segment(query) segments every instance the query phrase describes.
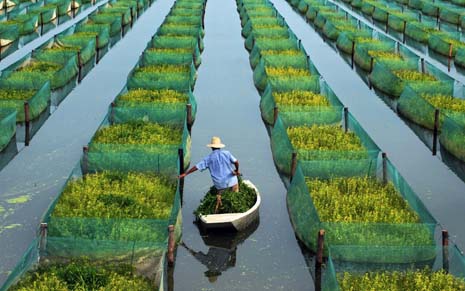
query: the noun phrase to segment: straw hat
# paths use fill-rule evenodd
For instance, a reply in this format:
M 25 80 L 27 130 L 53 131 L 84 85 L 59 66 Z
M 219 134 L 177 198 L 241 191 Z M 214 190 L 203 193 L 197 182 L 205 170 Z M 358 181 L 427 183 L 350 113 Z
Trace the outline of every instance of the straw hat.
M 216 137 L 212 137 L 211 142 L 210 144 L 207 144 L 207 147 L 214 148 L 221 148 L 225 147 L 225 145 L 221 143 L 221 139 L 220 138 L 215 136 Z

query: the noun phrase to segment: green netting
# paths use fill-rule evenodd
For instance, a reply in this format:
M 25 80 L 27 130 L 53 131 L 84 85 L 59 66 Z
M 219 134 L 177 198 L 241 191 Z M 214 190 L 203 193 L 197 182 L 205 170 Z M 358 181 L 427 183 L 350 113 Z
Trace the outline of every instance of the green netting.
M 319 92 L 305 91 L 295 91 L 287 92 L 289 95 L 288 100 L 280 100 L 280 102 L 276 102 L 276 98 L 279 97 L 279 93 L 274 93 L 269 85 L 262 96 L 260 103 L 260 107 L 263 120 L 272 126 L 274 122 L 274 111 L 276 106 L 279 111 L 279 115 L 283 122 L 287 126 L 296 126 L 304 124 L 322 124 L 335 123 L 340 120 L 342 109 L 342 105 L 337 97 L 328 86 L 324 83 L 322 87 L 321 94 L 324 98 L 324 101 L 316 102 L 313 105 L 311 100 L 308 100 L 308 103 L 298 99 L 305 98 L 309 95 L 317 94 Z
M 77 26 L 75 30 L 75 32 L 80 33 L 96 33 L 98 37 L 98 47 L 99 49 L 103 48 L 108 45 L 108 44 L 110 40 L 110 25 L 108 24 L 92 24 L 84 23 L 82 24 Z
M 56 6 L 57 8 L 57 12 L 59 16 L 65 15 L 71 11 L 72 7 L 72 1 L 70 0 L 47 0 L 47 5 L 50 4 L 52 4 Z
M 57 9 L 56 5 L 52 4 L 48 4 L 43 6 L 33 8 L 28 11 L 28 14 L 34 14 L 39 15 L 38 19 L 39 23 L 44 24 L 49 23 L 56 19 L 57 17 Z
M 403 32 L 404 30 L 404 26 L 407 27 L 407 23 L 416 21 L 416 17 L 412 16 L 413 15 L 406 13 L 408 12 L 401 13 L 403 12 L 398 12 L 394 13 L 390 13 L 388 16 L 388 26 L 398 32 Z
M 314 21 L 315 26 L 320 29 L 324 29 L 323 28 L 327 21 L 345 20 L 346 18 L 345 14 L 341 12 L 333 11 L 328 12 L 326 11 L 320 11 L 316 17 Z
M 315 251 L 318 230 L 325 229 L 325 250 L 327 254 L 327 247 L 332 248 L 336 246 L 342 250 L 337 255 L 337 259 L 343 261 L 375 263 L 409 263 L 429 261 L 436 257 L 436 248 L 434 240 L 434 230 L 436 222 L 418 197 L 388 160 L 387 163 L 388 185 L 392 185 L 400 197 L 396 198 L 407 202 L 407 208 L 417 214 L 419 219 L 419 223 L 385 223 L 363 222 L 345 222 L 345 217 L 337 217 L 338 213 L 334 213 L 333 220 L 342 222 L 326 222 L 321 220 L 312 193 L 309 189 L 303 172 L 299 165 L 290 185 L 287 196 L 287 202 L 291 220 L 298 237 L 311 249 Z M 368 178 L 375 182 L 378 178 L 373 173 L 368 173 Z M 353 183 L 354 178 L 344 178 L 339 181 L 347 179 L 348 183 Z M 322 204 L 319 208 L 332 205 L 328 200 L 327 206 Z M 359 192 L 367 191 L 360 188 Z M 358 250 L 350 247 L 357 246 Z M 381 181 L 377 184 L 383 185 Z
M 361 9 L 361 10 L 365 15 L 369 16 L 373 16 L 372 15 L 375 9 L 375 6 L 373 6 L 373 3 L 365 1 L 364 0 Z
M 184 159 L 184 165 L 187 167 L 190 161 L 190 147 L 191 141 L 185 120 L 181 123 L 173 124 L 165 124 L 156 121 L 163 120 L 165 116 L 148 115 L 142 122 L 138 121 L 145 116 L 125 114 L 124 110 L 115 110 L 114 116 L 110 113 L 100 127 L 98 133 L 107 130 L 111 130 L 112 134 L 105 142 L 95 142 L 95 137 L 91 140 L 87 156 L 83 158 L 82 162 L 90 172 L 103 170 L 150 172 L 156 171 L 170 176 L 179 172 L 177 171 L 178 149 L 183 149 Z M 161 142 L 149 142 L 139 140 L 135 141 L 133 137 L 137 133 L 133 129 L 145 125 L 155 127 L 158 123 L 161 127 L 166 127 L 169 134 L 174 134 L 179 136 L 179 140 L 170 140 L 169 144 Z M 126 130 L 117 133 L 114 131 L 127 127 Z M 158 139 L 160 136 L 153 136 L 152 139 Z M 114 118 L 113 122 L 111 125 L 109 120 Z M 116 143 L 120 138 L 124 141 Z M 169 120 L 173 122 L 177 120 Z
M 89 62 L 95 56 L 96 52 L 96 40 L 95 36 L 89 35 L 83 35 L 79 33 L 67 36 L 60 36 L 56 38 L 55 43 L 57 46 L 68 47 L 78 47 L 81 49 L 80 54 L 81 60 L 81 64 L 85 64 Z
M 4 26 L 7 31 L 7 27 L 11 25 L 13 25 L 10 27 L 14 27 L 14 25 L 17 25 L 17 30 L 15 33 L 16 35 L 19 31 L 19 35 L 27 35 L 33 32 L 38 28 L 39 16 L 36 14 L 20 14 L 4 22 L 1 26 L 3 28 Z M 8 35 L 9 34 L 5 32 L 7 37 Z
M 128 91 L 124 91 L 118 95 L 115 102 L 115 106 L 112 110 L 112 118 L 115 122 L 120 123 L 126 120 L 134 120 L 141 121 L 148 120 L 153 122 L 157 122 L 165 124 L 182 124 L 187 117 L 187 110 L 186 105 L 190 103 L 192 110 L 192 118 L 195 119 L 197 108 L 197 104 L 194 95 L 190 92 L 186 93 L 167 90 L 162 91 L 140 90 L 132 90 Z M 129 94 L 139 95 L 131 98 Z M 173 97 L 165 97 L 170 94 Z M 165 100 L 159 100 L 165 98 Z
M 200 26 L 202 25 L 202 21 L 200 17 L 198 16 L 175 16 L 169 15 L 165 18 L 164 23 L 165 24 L 178 24 L 189 25 Z
M 157 32 L 157 35 L 172 36 L 189 36 L 201 38 L 204 34 L 203 30 L 201 26 L 183 25 L 179 24 L 175 25 L 171 24 L 167 25 L 161 25 Z
M 198 49 L 194 50 L 194 54 L 190 48 L 184 49 L 161 49 L 155 48 L 153 49 L 147 49 L 143 54 L 139 63 L 143 66 L 156 65 L 189 65 L 194 63 L 195 67 L 199 66 L 201 61 L 200 57 L 200 53 Z
M 424 24 L 425 23 L 414 21 L 408 21 L 406 25 L 405 34 L 409 37 L 419 42 L 424 43 L 428 43 L 429 38 L 431 33 L 436 29 Z
M 98 14 L 110 15 L 120 17 L 123 24 L 123 25 L 127 25 L 131 23 L 132 19 L 132 17 L 131 12 L 129 8 L 119 7 L 105 7 L 105 8 L 99 11 L 100 13 Z
M 337 39 L 336 46 L 337 44 L 338 49 L 348 54 L 352 54 L 352 51 L 355 46 L 356 43 L 361 39 L 370 39 L 372 34 L 372 32 L 367 30 L 361 30 L 363 31 L 358 31 L 354 32 L 350 31 L 345 31 L 340 33 Z
M 33 58 L 31 59 L 27 58 L 19 61 L 20 65 L 15 64 L 12 66 L 18 66 L 16 70 L 12 71 L 8 70 L 4 71 L 5 76 L 0 83 L 8 87 L 13 87 L 26 89 L 37 88 L 37 84 L 43 83 L 50 81 L 52 90 L 56 90 L 66 85 L 76 76 L 78 71 L 77 58 L 72 58 L 65 60 L 65 63 L 60 63 L 61 60 L 55 60 L 47 62 L 43 62 Z
M 263 28 L 270 27 L 276 27 L 283 26 L 285 21 L 281 18 L 277 18 L 272 16 L 270 17 L 262 17 L 249 19 L 249 20 L 244 26 L 242 29 L 242 35 L 247 38 L 252 31 L 256 28 L 263 27 Z
M 16 40 L 19 39 L 19 25 L 14 23 L 0 22 L 0 46 L 3 47 L 8 45 L 12 43 Z
M 465 44 L 460 41 L 458 37 L 454 36 L 449 33 L 433 33 L 428 40 L 428 47 L 444 56 L 451 56 L 451 57 L 455 56 L 459 48 L 464 48 Z
M 158 36 L 158 35 L 153 38 L 149 44 L 150 45 L 155 48 L 176 49 L 191 49 L 193 52 L 195 49 L 195 55 L 198 55 L 200 58 L 200 53 L 203 49 L 203 43 L 202 38 L 198 37 L 184 36 Z
M 408 6 L 415 9 L 421 10 L 423 6 L 423 2 L 425 1 L 421 0 L 408 0 Z
M 443 262 L 443 253 L 441 249 L 437 247 L 436 254 L 436 259 L 424 264 L 411 264 L 403 265 L 383 264 L 375 265 L 371 264 L 349 263 L 342 262 L 337 259 L 338 254 L 342 252 L 346 252 L 349 247 L 355 251 L 361 251 L 362 246 L 351 246 L 343 247 L 335 246 L 330 248 L 330 255 L 323 271 L 323 282 L 322 291 L 372 290 L 373 285 L 382 290 L 403 290 L 407 291 L 426 290 L 460 290 L 464 288 L 465 268 L 465 257 L 456 244 L 452 244 L 446 247 L 447 251 L 449 265 L 446 267 Z M 399 250 L 400 255 L 404 252 L 401 248 Z
M 340 20 L 332 21 L 328 20 L 323 27 L 322 31 L 325 36 L 329 39 L 333 41 L 337 40 L 341 32 L 344 32 L 351 31 L 355 33 L 359 31 L 358 30 L 356 24 L 349 22 L 351 21 Z
M 250 64 L 254 70 L 259 63 L 262 58 L 265 62 L 274 66 L 280 66 L 287 65 L 295 67 L 303 68 L 307 67 L 308 63 L 307 56 L 305 51 L 302 46 L 300 49 L 278 50 L 270 49 L 272 50 L 261 50 L 259 45 L 255 45 L 251 51 L 249 56 Z M 313 71 L 317 71 L 316 69 Z
M 278 118 L 271 132 L 271 144 L 274 160 L 277 167 L 284 174 L 289 175 L 291 170 L 291 161 L 292 153 L 296 152 L 305 175 L 324 178 L 334 176 L 350 176 L 370 173 L 376 165 L 376 159 L 380 150 L 376 145 L 353 117 L 349 113 L 348 122 L 348 127 L 357 137 L 360 141 L 362 149 L 351 151 L 323 150 L 320 151 L 299 149 L 293 146 L 287 132 L 287 129 L 281 118 Z M 308 118 L 308 123 L 303 125 L 309 129 L 313 124 L 311 118 Z
M 395 42 L 389 42 L 374 40 L 370 42 L 357 43 L 355 47 L 354 58 L 354 62 L 365 71 L 369 71 L 371 67 L 372 52 L 395 52 Z
M 17 122 L 25 122 L 24 102 L 28 101 L 30 112 L 30 119 L 35 119 L 48 107 L 51 96 L 50 85 L 50 81 L 43 82 L 43 80 L 29 80 L 28 87 L 23 87 L 24 84 L 20 84 L 11 82 L 8 82 L 12 80 L 6 80 L 0 77 L 0 84 L 1 88 L 9 93 L 8 99 L 0 99 L 0 107 L 5 108 L 10 108 L 15 109 L 17 113 L 16 116 Z
M 444 118 L 444 120 L 440 137 L 440 142 L 443 147 L 449 152 L 459 159 L 465 162 L 465 151 L 463 146 L 465 138 L 465 122 L 463 114 L 459 116 L 449 115 Z
M 459 25 L 460 23 L 461 17 L 465 15 L 465 13 L 462 7 L 462 9 L 450 7 L 441 7 L 440 12 L 440 19 L 453 24 Z
M 268 83 L 269 83 L 275 91 L 284 91 L 302 88 L 312 91 L 319 91 L 319 76 L 316 72 L 312 71 L 313 66 L 309 63 L 305 57 L 273 57 L 269 56 L 260 60 L 259 64 L 255 67 L 253 75 L 255 85 L 261 91 L 265 90 Z M 289 75 L 290 71 L 287 70 L 299 70 L 299 75 Z M 267 70 L 276 70 L 280 72 L 275 75 L 271 75 Z
M 465 48 L 460 48 L 456 50 L 458 51 L 457 52 L 454 58 L 454 63 L 455 65 L 460 67 L 465 68 Z
M 427 1 L 422 1 L 421 8 L 422 13 L 429 16 L 433 16 L 435 17 L 439 16 L 440 11 L 440 7 L 436 3 Z
M 0 107 L 0 152 L 8 145 L 11 140 L 15 135 L 16 131 L 16 110 L 11 108 L 4 108 Z M 1 107 L 2 103 L 0 100 L 0 105 Z
M 189 71 L 185 72 L 175 73 L 157 72 L 143 71 L 147 68 L 150 68 L 151 66 L 136 68 L 131 73 L 128 78 L 127 85 L 128 89 L 135 89 L 135 88 L 156 90 L 161 89 L 170 89 L 179 91 L 184 92 L 189 92 L 193 87 L 195 83 L 195 67 L 192 63 Z
M 439 94 L 439 93 L 446 94 L 452 91 L 453 86 L 453 82 L 442 81 L 433 74 L 426 72 L 423 74 L 417 71 L 418 62 L 412 61 L 399 61 L 393 62 L 379 61 L 375 61 L 372 72 L 369 77 L 371 84 L 376 88 L 393 97 L 399 97 L 407 84 L 414 88 L 421 90 Z M 405 73 L 399 76 L 400 72 L 404 72 Z
M 97 13 L 98 14 L 90 15 L 89 17 L 90 23 L 103 24 L 109 24 L 110 26 L 110 36 L 114 36 L 121 33 L 122 25 L 122 19 L 119 15 L 115 14 Z

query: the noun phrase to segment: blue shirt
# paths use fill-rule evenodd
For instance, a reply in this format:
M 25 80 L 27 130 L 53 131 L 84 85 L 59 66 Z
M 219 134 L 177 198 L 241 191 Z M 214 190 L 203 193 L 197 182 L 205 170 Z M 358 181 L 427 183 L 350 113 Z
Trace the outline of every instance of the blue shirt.
M 208 168 L 214 185 L 217 189 L 223 189 L 231 187 L 238 183 L 238 179 L 233 173 L 234 169 L 232 165 L 238 160 L 228 151 L 224 151 L 219 149 L 213 151 L 201 161 L 196 165 L 197 169 L 203 171 Z

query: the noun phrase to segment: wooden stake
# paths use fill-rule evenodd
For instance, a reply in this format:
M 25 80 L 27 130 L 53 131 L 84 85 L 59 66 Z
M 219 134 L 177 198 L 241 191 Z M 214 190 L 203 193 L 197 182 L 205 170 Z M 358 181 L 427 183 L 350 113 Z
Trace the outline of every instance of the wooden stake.
M 47 223 L 41 223 L 40 226 L 40 237 L 39 248 L 40 252 L 44 252 L 46 248 L 47 239 L 48 227 Z
M 452 55 L 453 49 L 453 45 L 451 42 L 449 45 L 448 63 L 448 72 L 450 72 L 451 66 Z
M 434 157 L 437 153 L 437 142 L 438 136 L 439 118 L 439 109 L 435 109 L 434 123 L 433 132 L 433 138 L 432 153 Z
M 352 41 L 352 45 L 351 56 L 351 67 L 353 70 L 354 66 L 354 62 L 355 48 L 355 41 Z
M 344 130 L 346 134 L 348 131 L 349 126 L 348 123 L 348 107 L 344 107 L 344 112 L 343 110 L 344 114 L 343 116 L 344 120 Z
M 192 106 L 191 104 L 187 104 L 186 107 L 186 112 L 187 124 L 189 129 L 189 131 L 192 126 L 193 122 L 192 111 Z
M 406 41 L 406 25 L 407 23 L 404 19 L 403 25 L 404 23 L 403 28 L 403 42 L 405 45 Z
M 278 117 L 279 111 L 278 107 L 276 106 L 274 107 L 273 116 L 273 126 L 275 125 Z
M 374 59 L 372 56 L 370 59 L 370 66 L 369 73 L 371 74 L 373 69 L 374 63 Z
M 387 155 L 384 151 L 382 154 L 382 174 L 383 184 L 386 184 L 387 182 Z
M 422 58 L 420 59 L 421 65 L 421 71 L 424 75 L 425 73 L 425 62 L 424 58 Z
M 110 113 L 109 120 L 110 124 L 114 124 L 115 122 L 114 113 L 114 109 L 116 105 L 115 102 L 111 102 L 110 109 Z
M 130 26 L 133 27 L 133 23 L 134 19 L 133 14 L 133 7 L 130 7 L 130 11 L 131 17 Z
M 297 163 L 297 153 L 295 152 L 293 152 L 291 158 L 291 167 L 290 180 L 292 183 L 292 180 L 295 174 Z
M 174 229 L 174 225 L 169 225 L 168 228 L 169 235 L 168 240 L 168 251 L 167 255 L 168 259 L 168 265 L 169 267 L 173 267 L 174 265 L 174 256 L 175 244 Z
M 25 123 L 25 146 L 29 146 L 30 140 L 30 110 L 28 101 L 25 101 L 24 104 Z
M 318 233 L 317 248 L 316 261 L 318 264 L 322 264 L 323 263 L 324 247 L 324 243 L 325 231 L 324 229 L 320 229 Z
M 442 230 L 442 248 L 443 264 L 443 268 L 446 273 L 450 272 L 449 271 L 449 238 L 448 231 L 446 230 Z
M 80 83 L 82 79 L 82 68 L 81 55 L 81 51 L 79 51 L 77 52 L 78 66 L 78 83 Z
M 83 149 L 82 167 L 82 170 L 83 174 L 87 174 L 89 169 L 88 168 L 88 146 L 84 146 Z
M 387 17 L 385 29 L 385 32 L 388 33 L 389 18 L 389 13 L 387 13 Z
M 43 35 L 44 24 L 43 21 L 43 12 L 41 12 L 40 15 L 41 29 L 41 33 L 39 34 Z
M 100 36 L 96 35 L 96 44 L 95 48 L 96 52 L 96 64 L 100 63 L 99 62 L 99 37 Z
M 179 170 L 179 174 L 181 174 L 185 173 L 184 158 L 184 152 L 182 148 L 179 148 L 178 151 L 179 164 L 180 168 Z M 180 181 L 179 185 L 181 204 L 182 206 L 183 200 L 184 182 L 184 178 L 181 178 Z

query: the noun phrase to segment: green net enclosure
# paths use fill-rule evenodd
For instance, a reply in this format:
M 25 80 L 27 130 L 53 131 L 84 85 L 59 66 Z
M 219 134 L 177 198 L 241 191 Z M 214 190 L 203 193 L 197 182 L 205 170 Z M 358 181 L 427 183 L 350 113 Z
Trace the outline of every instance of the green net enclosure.
M 86 64 L 90 61 L 94 59 L 96 52 L 96 39 L 95 35 L 91 35 L 79 33 L 74 34 L 58 36 L 55 40 L 54 45 L 61 47 L 76 47 L 80 48 L 80 56 L 81 64 Z
M 291 175 L 292 154 L 296 153 L 305 175 L 317 177 L 346 176 L 365 174 L 369 173 L 375 169 L 379 149 L 354 118 L 349 113 L 347 116 L 347 131 L 346 133 L 340 124 L 342 113 L 337 123 L 329 124 L 323 124 L 309 123 L 296 126 L 286 127 L 282 120 L 278 118 L 271 132 L 271 143 L 273 155 L 277 167 L 283 174 Z
M 2 23 L 1 27 L 2 27 L 5 32 L 1 34 L 5 35 L 5 39 L 11 39 L 12 35 L 22 36 L 30 34 L 34 32 L 38 28 L 39 22 L 39 16 L 36 14 L 19 14 Z M 7 32 L 10 30 L 7 28 L 12 28 L 17 27 L 15 32 Z
M 465 138 L 465 117 L 463 113 L 461 114 L 450 114 L 445 117 L 443 121 L 440 139 L 439 139 L 441 144 L 447 151 L 451 153 L 460 160 L 465 161 L 465 151 L 463 145 Z
M 150 120 L 150 118 L 158 119 L 156 115 L 147 116 L 146 118 L 138 116 L 133 116 L 126 114 L 115 114 L 115 119 L 119 118 L 119 124 L 115 121 L 111 121 L 111 113 L 101 125 L 89 144 L 88 151 L 84 156 L 82 162 L 83 168 L 90 172 L 105 170 L 134 171 L 145 172 L 158 171 L 166 175 L 176 173 L 176 163 L 179 153 L 179 149 L 183 150 L 184 165 L 187 166 L 190 161 L 190 147 L 191 141 L 185 120 L 181 123 L 173 124 L 157 122 L 157 120 Z M 129 119 L 122 120 L 125 117 Z M 118 113 L 118 109 L 114 111 Z
M 181 124 L 185 120 L 192 125 L 197 109 L 197 104 L 194 95 L 190 92 L 186 93 L 173 90 L 157 90 L 135 89 L 133 90 L 123 90 L 116 99 L 110 111 L 112 119 L 116 122 L 121 122 L 125 120 L 135 120 L 140 121 L 149 120 L 154 122 L 158 122 L 170 124 Z
M 75 32 L 80 33 L 86 33 L 90 34 L 95 33 L 98 43 L 97 48 L 101 49 L 105 47 L 109 44 L 110 38 L 110 25 L 108 24 L 97 24 L 83 23 L 81 24 L 76 26 L 75 31 Z
M 68 14 L 72 9 L 72 0 L 51 0 L 47 1 L 47 4 L 52 4 L 56 6 L 58 15 L 61 16 Z
M 444 56 L 449 57 L 454 57 L 456 54 L 458 49 L 465 47 L 465 43 L 461 42 L 459 36 L 449 33 L 442 32 L 432 33 L 428 40 L 428 44 L 429 48 L 438 53 Z
M 303 124 L 330 124 L 340 121 L 342 109 L 342 105 L 337 97 L 325 82 L 322 82 L 320 92 L 300 90 L 294 90 L 286 92 L 274 92 L 269 85 L 261 97 L 260 106 L 263 120 L 270 125 L 274 125 L 274 119 L 278 111 L 280 117 L 285 125 L 290 126 L 295 126 Z
M 361 68 L 366 71 L 370 71 L 372 67 L 372 57 L 384 53 L 395 53 L 395 41 L 383 41 L 376 39 L 370 39 L 372 40 L 367 40 L 363 42 L 360 42 L 355 45 L 354 58 L 354 62 Z
M 57 6 L 53 4 L 47 4 L 43 6 L 32 7 L 32 9 L 29 9 L 28 13 L 38 15 L 38 18 L 39 24 L 45 24 L 49 23 L 53 21 L 57 18 L 58 14 L 57 10 Z
M 325 254 L 327 254 L 327 247 L 331 248 L 337 246 L 340 250 L 336 256 L 338 260 L 352 262 L 377 263 L 395 263 L 399 264 L 421 262 L 427 262 L 434 260 L 436 247 L 434 239 L 434 231 L 436 222 L 418 197 L 391 163 L 387 159 L 385 169 L 366 174 L 362 173 L 358 176 L 306 177 L 302 169 L 299 165 L 288 190 L 287 201 L 292 223 L 299 239 L 303 241 L 311 250 L 316 251 L 317 243 L 317 236 L 320 229 L 325 229 Z
M 116 14 L 104 13 L 96 13 L 89 15 L 89 22 L 95 24 L 106 24 L 110 25 L 110 36 L 112 37 L 121 34 L 122 28 L 123 19 L 120 15 Z
M 465 262 L 464 255 L 454 243 L 444 249 L 448 250 L 443 257 L 444 252 L 438 249 L 436 259 L 427 264 L 400 265 L 384 264 L 377 265 L 359 264 L 348 264 L 340 261 L 335 257 L 341 250 L 337 246 L 330 249 L 330 256 L 324 268 L 322 278 L 322 290 L 329 291 L 337 291 L 358 290 L 362 291 L 375 290 L 401 290 L 405 291 L 422 290 L 461 290 L 465 289 L 465 282 L 464 278 Z
M 465 68 L 465 48 L 458 48 L 456 54 L 454 58 L 454 64 L 459 67 L 464 68 Z
M 25 112 L 24 105 L 27 100 L 29 107 L 29 117 L 31 120 L 36 118 L 49 107 L 51 95 L 50 82 L 44 82 L 32 80 L 29 82 L 25 88 L 20 84 L 7 84 L 3 83 L 4 79 L 0 77 L 0 85 L 2 88 L 0 91 L 0 107 L 5 108 L 10 108 L 16 110 L 16 122 L 25 122 Z
M 12 108 L 4 108 L 0 107 L 0 152 L 8 145 L 11 140 L 15 135 L 16 131 L 16 110 Z

